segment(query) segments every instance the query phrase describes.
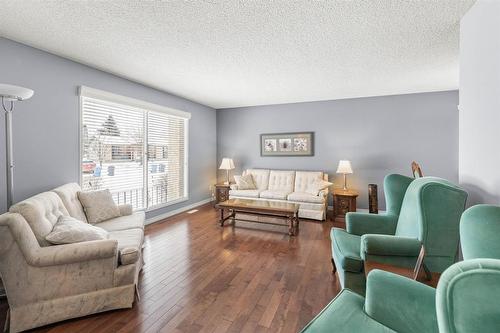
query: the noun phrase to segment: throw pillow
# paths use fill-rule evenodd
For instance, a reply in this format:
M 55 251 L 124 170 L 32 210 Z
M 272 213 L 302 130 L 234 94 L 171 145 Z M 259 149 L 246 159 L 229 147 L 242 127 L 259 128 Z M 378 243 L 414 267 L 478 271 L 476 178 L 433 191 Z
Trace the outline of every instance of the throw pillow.
M 103 229 L 78 220 L 69 216 L 60 216 L 52 231 L 44 238 L 52 244 L 66 244 L 97 240 L 108 239 L 108 232 Z
M 324 180 L 320 178 L 315 179 L 315 180 L 308 184 L 307 188 L 306 188 L 305 192 L 309 194 L 315 195 L 317 196 L 321 190 L 325 189 L 330 186 L 334 184 L 332 183 Z
M 108 189 L 102 190 L 83 192 L 78 192 L 78 197 L 83 207 L 89 223 L 93 224 L 97 223 L 117 217 L 121 216 L 120 211 L 113 199 L 110 191 Z
M 253 177 L 250 173 L 246 175 L 242 175 L 242 176 L 235 175 L 234 178 L 238 187 L 238 190 L 255 190 L 256 188 L 255 181 L 254 183 Z

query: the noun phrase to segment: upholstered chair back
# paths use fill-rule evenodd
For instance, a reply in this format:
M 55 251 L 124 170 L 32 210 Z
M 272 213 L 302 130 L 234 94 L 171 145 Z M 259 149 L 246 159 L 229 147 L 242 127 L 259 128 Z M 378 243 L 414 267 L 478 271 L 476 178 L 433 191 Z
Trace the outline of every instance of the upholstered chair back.
M 262 191 L 268 189 L 269 179 L 270 170 L 264 169 L 249 169 L 244 172 L 245 176 L 247 174 L 251 174 L 258 190 Z
M 436 299 L 438 323 L 440 332 L 455 333 L 478 332 L 497 332 L 500 327 L 500 309 L 498 301 L 500 296 L 500 207 L 492 205 L 475 205 L 467 210 L 462 214 L 460 225 L 460 233 L 462 253 L 465 261 L 454 264 L 442 274 L 436 292 Z
M 23 216 L 31 228 L 40 246 L 48 246 L 52 245 L 44 239 L 52 230 L 54 225 L 56 224 L 60 216 L 70 216 L 62 201 L 57 194 L 50 192 L 44 192 L 39 194 L 18 203 L 10 207 L 9 211 L 12 213 L 17 213 Z
M 409 185 L 414 179 L 414 178 L 409 177 L 398 174 L 388 174 L 384 179 L 384 191 L 386 202 L 386 214 L 391 215 L 398 216 L 400 212 L 402 203 L 407 189 Z
M 78 192 L 81 191 L 81 187 L 76 183 L 69 183 L 52 190 L 54 192 L 60 197 L 70 216 L 74 218 L 84 222 L 88 222 L 81 203 L 78 198 Z
M 500 308 L 499 304 L 500 294 L 500 260 L 494 259 L 472 259 L 457 263 L 448 268 L 441 276 L 436 291 L 436 307 L 439 332 L 454 333 L 485 332 L 498 332 L 500 328 Z
M 307 189 L 309 185 L 313 183 L 316 179 L 324 179 L 323 172 L 305 171 L 296 171 L 295 176 L 294 192 L 306 192 Z
M 404 197 L 396 229 L 396 236 L 410 237 L 419 239 L 425 247 L 426 253 L 425 262 L 431 271 L 440 272 L 453 264 L 458 247 L 460 217 L 464 210 L 467 197 L 467 193 L 459 187 L 443 179 L 432 177 L 423 177 L 412 181 L 408 188 Z
M 463 213 L 460 224 L 461 247 L 464 260 L 476 258 L 487 258 L 500 259 L 500 206 L 488 205 L 475 205 L 468 209 Z
M 291 193 L 293 192 L 295 180 L 295 171 L 283 171 L 271 170 L 269 176 L 269 184 L 268 189 L 272 191 L 281 191 Z

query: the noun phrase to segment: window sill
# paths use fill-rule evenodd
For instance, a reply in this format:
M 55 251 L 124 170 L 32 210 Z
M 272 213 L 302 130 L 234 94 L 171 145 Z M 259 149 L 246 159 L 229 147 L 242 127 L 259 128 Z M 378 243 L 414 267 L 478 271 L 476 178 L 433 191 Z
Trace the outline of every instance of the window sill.
M 185 202 L 189 200 L 189 196 L 182 198 L 169 202 L 162 204 L 157 205 L 149 207 L 150 208 L 142 209 L 142 210 L 146 212 L 150 212 L 153 211 L 170 206 L 180 203 Z

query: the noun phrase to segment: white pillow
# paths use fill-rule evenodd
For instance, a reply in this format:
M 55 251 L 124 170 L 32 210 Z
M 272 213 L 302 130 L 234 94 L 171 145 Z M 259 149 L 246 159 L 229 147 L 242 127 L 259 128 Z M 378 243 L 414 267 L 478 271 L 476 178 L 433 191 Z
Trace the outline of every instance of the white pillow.
M 102 190 L 83 192 L 78 192 L 78 197 L 83 207 L 89 223 L 93 224 L 108 220 L 117 217 L 121 216 L 120 211 L 113 199 L 110 191 L 108 189 Z
M 309 194 L 315 195 L 317 196 L 321 190 L 325 189 L 334 184 L 332 183 L 324 180 L 320 178 L 315 179 L 315 180 L 308 184 L 307 188 L 306 188 L 305 192 Z
M 238 187 L 238 190 L 255 190 L 256 188 L 255 181 L 254 183 L 253 177 L 251 174 L 243 175 L 242 176 L 236 175 L 235 174 L 234 178 Z
M 53 244 L 68 244 L 88 241 L 108 239 L 108 232 L 103 229 L 78 220 L 69 216 L 60 216 L 52 231 L 44 239 Z

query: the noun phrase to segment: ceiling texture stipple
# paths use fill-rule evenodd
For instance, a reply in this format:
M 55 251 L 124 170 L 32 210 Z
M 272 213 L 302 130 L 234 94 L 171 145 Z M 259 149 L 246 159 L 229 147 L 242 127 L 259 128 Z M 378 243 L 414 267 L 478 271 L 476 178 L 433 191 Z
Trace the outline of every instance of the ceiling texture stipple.
M 295 1 L 283 0 L 269 1 L 217 0 L 195 1 L 64 1 L 0 0 L 0 36 L 5 37 L 149 86 L 216 108 L 272 104 L 450 90 L 458 88 L 459 20 L 475 2 L 471 0 L 379 0 Z

